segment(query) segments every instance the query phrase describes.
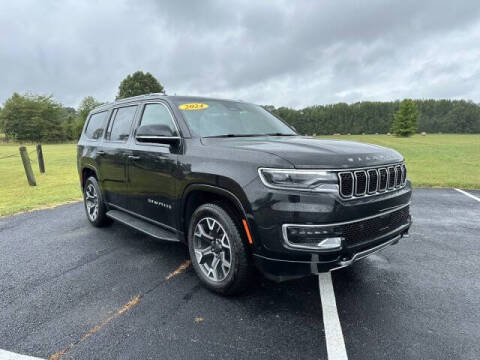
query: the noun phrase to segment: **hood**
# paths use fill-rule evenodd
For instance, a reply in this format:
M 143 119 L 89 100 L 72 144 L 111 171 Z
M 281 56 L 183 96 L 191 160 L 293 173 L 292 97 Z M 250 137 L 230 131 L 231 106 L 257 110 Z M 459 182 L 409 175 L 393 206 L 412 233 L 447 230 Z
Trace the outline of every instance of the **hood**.
M 204 138 L 201 141 L 206 145 L 257 151 L 268 153 L 278 156 L 289 162 L 296 168 L 326 168 L 335 169 L 377 166 L 398 162 L 404 159 L 397 151 L 387 148 L 375 145 L 351 141 L 335 140 L 324 140 L 307 137 L 298 136 L 276 137 L 270 136 L 268 137 Z

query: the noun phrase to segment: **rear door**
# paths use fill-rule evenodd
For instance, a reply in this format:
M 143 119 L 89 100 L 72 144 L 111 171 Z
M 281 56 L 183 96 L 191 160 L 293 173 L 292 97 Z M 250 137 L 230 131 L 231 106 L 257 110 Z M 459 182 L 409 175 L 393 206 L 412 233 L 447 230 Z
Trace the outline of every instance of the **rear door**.
M 131 155 L 130 144 L 130 133 L 135 117 L 137 111 L 138 105 L 131 105 L 115 108 L 112 113 L 107 127 L 101 149 L 102 153 L 99 157 L 100 172 L 103 179 L 102 187 L 107 201 L 112 204 L 124 208 L 128 207 L 127 163 L 129 154 Z
M 128 162 L 128 169 L 129 189 L 131 196 L 129 207 L 132 211 L 169 227 L 175 227 L 175 222 L 176 178 L 178 151 L 179 147 L 156 143 L 138 142 L 134 140 L 133 153 Z M 168 126 L 174 136 L 179 136 L 179 132 L 172 114 L 168 106 L 165 102 L 158 101 L 144 104 L 142 108 L 140 118 L 137 122 L 136 128 L 142 125 L 159 125 Z

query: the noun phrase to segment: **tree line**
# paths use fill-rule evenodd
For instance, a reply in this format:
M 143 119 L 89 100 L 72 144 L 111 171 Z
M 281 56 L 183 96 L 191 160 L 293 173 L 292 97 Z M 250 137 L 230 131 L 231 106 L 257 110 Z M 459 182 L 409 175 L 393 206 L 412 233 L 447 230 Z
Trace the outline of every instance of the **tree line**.
M 42 142 L 53 142 L 74 141 L 79 138 L 87 117 L 91 110 L 103 103 L 88 95 L 83 99 L 77 109 L 70 107 L 65 107 L 50 96 L 14 93 L 3 105 L 0 109 L 0 132 L 4 133 L 7 140 Z M 138 71 L 124 78 L 120 84 L 117 99 L 155 92 L 165 93 L 163 86 L 149 73 Z
M 351 104 L 341 103 L 326 105 L 316 105 L 297 110 L 285 107 L 263 106 L 268 110 L 295 127 L 299 133 L 309 135 L 316 134 L 320 135 L 340 133 L 345 134 L 384 134 L 390 132 L 403 136 L 416 132 L 439 133 L 480 133 L 480 106 L 470 101 L 460 100 L 406 100 L 389 102 L 359 102 Z M 0 107 L 0 132 L 4 133 L 7 140 L 45 142 L 74 141 L 78 139 L 89 112 L 103 103 L 90 96 L 85 97 L 77 109 L 63 106 L 51 96 L 45 96 L 15 93 Z M 138 71 L 126 77 L 120 84 L 117 99 L 154 92 L 165 93 L 164 87 L 149 73 Z M 401 103 L 405 106 L 402 111 Z
M 326 105 L 316 105 L 297 110 L 285 107 L 276 108 L 272 106 L 266 106 L 266 109 L 283 119 L 296 128 L 299 133 L 311 135 L 316 134 L 323 135 L 336 133 L 349 134 L 384 134 L 391 131 L 394 115 L 398 112 L 401 101 L 392 101 L 390 102 L 359 102 L 351 104 L 341 103 Z M 418 110 L 418 132 L 437 133 L 480 133 L 480 106 L 470 101 L 460 100 L 440 100 L 429 99 L 425 100 L 413 100 Z

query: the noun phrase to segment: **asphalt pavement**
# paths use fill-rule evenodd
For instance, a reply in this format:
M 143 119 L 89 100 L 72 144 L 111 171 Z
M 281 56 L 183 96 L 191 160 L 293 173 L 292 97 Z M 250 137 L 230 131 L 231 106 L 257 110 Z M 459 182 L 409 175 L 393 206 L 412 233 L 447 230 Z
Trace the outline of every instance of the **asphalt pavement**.
M 202 287 L 188 261 L 187 249 L 179 244 L 161 242 L 116 223 L 107 228 L 98 229 L 88 225 L 81 202 L 0 219 L 0 350 L 42 358 L 81 359 L 209 359 L 279 359 L 304 358 L 328 359 L 318 277 L 312 276 L 304 279 L 277 284 L 258 276 L 248 294 L 234 298 L 226 298 L 213 294 Z M 333 289 L 348 359 L 480 359 L 480 202 L 453 189 L 415 189 L 411 209 L 414 222 L 408 238 L 347 268 L 332 272 Z M 480 197 L 480 191 L 467 191 L 476 198 Z

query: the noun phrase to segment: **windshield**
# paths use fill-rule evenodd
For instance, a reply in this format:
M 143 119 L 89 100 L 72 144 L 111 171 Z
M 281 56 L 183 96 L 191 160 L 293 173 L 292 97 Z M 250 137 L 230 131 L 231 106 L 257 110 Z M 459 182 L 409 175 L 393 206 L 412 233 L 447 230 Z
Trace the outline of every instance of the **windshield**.
M 256 105 L 241 102 L 217 100 L 192 100 L 188 99 L 187 101 L 174 101 L 178 108 L 182 113 L 190 129 L 196 134 L 202 137 L 212 137 L 233 136 L 284 135 L 291 136 L 296 134 L 293 130 L 280 120 L 261 107 Z

